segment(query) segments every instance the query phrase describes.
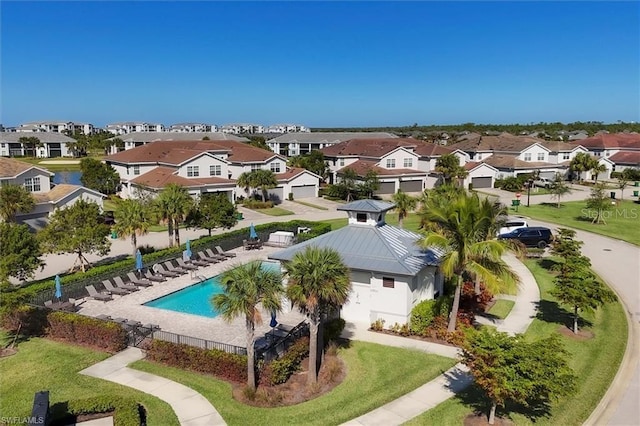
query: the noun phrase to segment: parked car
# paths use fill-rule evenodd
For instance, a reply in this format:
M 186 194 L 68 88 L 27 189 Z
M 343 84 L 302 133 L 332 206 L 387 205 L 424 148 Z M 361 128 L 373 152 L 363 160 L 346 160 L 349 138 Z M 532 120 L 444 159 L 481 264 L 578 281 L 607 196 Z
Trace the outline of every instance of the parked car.
M 549 188 L 553 185 L 554 181 L 551 179 L 543 177 L 541 177 L 538 179 L 533 181 L 533 185 L 537 187 Z
M 519 241 L 528 247 L 533 247 L 544 248 L 550 244 L 553 240 L 553 236 L 551 230 L 545 227 L 525 227 L 514 230 L 508 233 L 499 235 L 498 239 L 514 239 Z
M 506 234 L 515 230 L 528 227 L 528 223 L 523 219 L 507 219 L 503 226 L 499 230 L 497 234 L 498 235 Z

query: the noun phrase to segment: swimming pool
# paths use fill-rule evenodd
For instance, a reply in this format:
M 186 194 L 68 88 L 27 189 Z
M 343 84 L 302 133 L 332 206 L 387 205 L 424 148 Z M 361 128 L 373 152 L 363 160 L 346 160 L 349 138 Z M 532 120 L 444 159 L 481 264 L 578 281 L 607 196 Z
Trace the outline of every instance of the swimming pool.
M 144 303 L 145 306 L 212 318 L 216 318 L 219 314 L 214 308 L 211 302 L 211 298 L 216 294 L 222 293 L 222 289 L 220 285 L 220 275 L 219 275 L 154 300 Z M 279 263 L 264 261 L 260 263 L 263 269 L 271 269 L 279 271 L 280 267 Z

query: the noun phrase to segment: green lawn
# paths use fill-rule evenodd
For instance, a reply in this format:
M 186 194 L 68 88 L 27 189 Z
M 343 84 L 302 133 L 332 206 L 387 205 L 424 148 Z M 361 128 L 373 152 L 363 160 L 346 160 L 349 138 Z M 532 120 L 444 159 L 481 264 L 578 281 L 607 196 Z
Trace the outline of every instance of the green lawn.
M 104 201 L 103 199 L 103 207 L 104 211 L 111 211 L 115 212 L 118 208 L 117 209 L 118 204 L 114 201 L 109 199 L 105 199 Z
M 626 241 L 636 245 L 640 245 L 640 230 L 638 226 L 640 215 L 640 205 L 629 200 L 625 200 L 605 213 L 606 224 L 592 224 L 593 212 L 586 208 L 586 201 L 562 202 L 560 210 L 554 205 L 544 204 L 527 206 L 520 206 L 519 215 L 525 215 L 529 217 L 595 233 Z M 626 195 L 630 196 L 632 192 L 628 191 Z
M 267 215 L 274 216 L 280 216 L 293 215 L 294 213 L 288 210 L 278 207 L 271 207 L 273 208 L 261 209 L 254 210 L 256 211 Z
M 294 202 L 299 204 L 314 208 L 321 210 L 327 211 L 328 209 L 328 208 L 321 206 L 316 205 L 311 203 L 300 201 L 294 200 Z
M 503 299 L 498 299 L 494 305 L 489 309 L 488 313 L 502 319 L 506 318 L 511 311 L 515 303 L 514 301 Z
M 261 408 L 244 405 L 234 400 L 231 395 L 231 387 L 228 383 L 206 376 L 160 365 L 145 361 L 139 361 L 131 365 L 134 368 L 162 376 L 181 383 L 199 392 L 211 402 L 229 425 L 301 425 L 334 425 L 353 419 L 407 393 L 441 374 L 455 364 L 454 360 L 427 354 L 423 352 L 354 341 L 349 348 L 340 350 L 340 355 L 347 365 L 348 374 L 345 380 L 332 391 L 315 399 L 293 406 L 274 408 Z
M 77 160 L 79 161 L 79 159 L 69 158 L 60 158 L 56 159 L 23 157 L 24 158 L 14 158 L 17 160 L 25 162 L 48 170 L 53 172 L 72 171 L 81 171 L 79 163 L 75 164 L 65 164 L 64 161 Z M 52 163 L 45 164 L 41 164 L 41 161 L 51 161 Z M 56 160 L 60 160 L 60 163 L 55 163 Z
M 551 425 L 581 425 L 595 408 L 611 383 L 617 371 L 625 350 L 627 337 L 627 323 L 621 303 L 608 304 L 593 315 L 585 315 L 584 318 L 591 323 L 587 328 L 596 335 L 590 340 L 577 340 L 562 336 L 565 346 L 572 356 L 570 364 L 578 378 L 578 392 L 571 397 L 566 397 L 553 404 L 550 417 L 538 418 L 534 424 Z M 542 300 L 540 312 L 525 334 L 526 338 L 535 339 L 545 337 L 557 332 L 561 324 L 567 324 L 570 320 L 567 311 L 560 307 L 549 293 L 553 285 L 551 274 L 542 267 L 544 260 L 529 260 L 525 262 L 534 275 L 540 287 Z M 471 386 L 470 388 L 409 422 L 408 425 L 460 425 L 465 417 L 477 408 L 485 409 L 481 395 Z M 523 414 L 512 413 L 511 417 L 516 425 L 534 423 Z M 503 415 L 499 408 L 498 415 Z
M 43 390 L 50 390 L 50 405 L 72 399 L 81 399 L 103 395 L 111 395 L 132 398 L 146 407 L 149 425 L 179 425 L 178 420 L 170 406 L 159 399 L 145 393 L 107 381 L 78 374 L 79 371 L 108 357 L 108 354 L 40 338 L 33 338 L 17 345 L 18 351 L 15 355 L 0 359 L 0 394 L 0 417 L 29 416 L 32 408 L 34 393 Z M 7 341 L 6 333 L 0 333 L 3 341 Z

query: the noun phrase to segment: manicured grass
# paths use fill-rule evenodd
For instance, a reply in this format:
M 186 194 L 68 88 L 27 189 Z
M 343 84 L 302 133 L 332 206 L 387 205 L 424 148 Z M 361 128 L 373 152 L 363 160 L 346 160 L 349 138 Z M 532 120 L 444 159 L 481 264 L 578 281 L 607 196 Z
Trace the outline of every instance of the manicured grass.
M 115 212 L 118 208 L 118 204 L 112 200 L 108 199 L 104 199 L 106 200 L 103 200 L 103 207 L 104 211 L 113 211 Z
M 131 367 L 165 377 L 190 387 L 205 396 L 216 408 L 229 425 L 302 425 L 334 425 L 350 420 L 374 409 L 414 389 L 436 377 L 455 364 L 454 360 L 424 353 L 420 351 L 389 347 L 365 342 L 354 341 L 349 348 L 341 349 L 339 353 L 347 366 L 348 375 L 343 382 L 330 392 L 310 401 L 293 406 L 274 408 L 261 408 L 244 405 L 233 399 L 231 395 L 231 385 L 211 377 L 162 366 L 151 362 L 139 361 L 131 365 Z
M 328 209 L 328 208 L 321 206 L 316 205 L 311 203 L 300 201 L 294 200 L 294 202 L 299 204 L 314 208 L 321 210 L 327 211 Z
M 514 301 L 503 299 L 498 299 L 494 305 L 489 309 L 488 313 L 502 319 L 506 318 L 511 311 L 515 303 Z
M 14 158 L 17 160 L 25 162 L 38 167 L 44 168 L 53 172 L 72 171 L 81 171 L 79 163 L 75 164 L 65 164 L 64 161 L 77 160 L 72 158 L 61 158 L 55 159 L 23 157 L 24 158 Z M 42 161 L 51 161 L 51 163 L 40 164 Z M 56 159 L 60 161 L 60 163 L 55 163 Z
M 532 218 L 550 222 L 622 240 L 640 246 L 640 232 L 637 227 L 640 216 L 640 205 L 628 200 L 624 200 L 604 213 L 606 224 L 596 224 L 592 223 L 594 212 L 586 208 L 586 201 L 561 202 L 561 208 L 548 204 L 533 205 L 529 207 L 521 206 L 518 213 Z M 626 192 L 631 195 L 630 191 Z
M 179 425 L 178 420 L 170 406 L 159 399 L 145 393 L 104 380 L 78 374 L 78 372 L 91 365 L 108 358 L 109 354 L 40 338 L 32 338 L 17 345 L 18 350 L 16 354 L 0 360 L 0 394 L 0 417 L 29 416 L 32 408 L 34 393 L 43 390 L 50 390 L 50 405 L 72 399 L 81 399 L 103 395 L 121 396 L 134 399 L 146 408 L 149 425 Z M 6 333 L 0 333 L 5 340 Z
M 617 371 L 625 350 L 627 338 L 627 323 L 621 303 L 613 303 L 605 306 L 592 315 L 582 315 L 590 324 L 585 328 L 594 333 L 594 337 L 585 341 L 563 336 L 562 341 L 571 355 L 570 364 L 578 378 L 577 382 L 578 392 L 572 396 L 563 398 L 552 405 L 550 416 L 536 419 L 535 424 L 550 425 L 581 425 L 595 408 L 611 383 Z M 548 260 L 526 260 L 526 264 L 535 276 L 541 290 L 541 299 L 540 312 L 525 334 L 526 338 L 533 339 L 542 338 L 558 332 L 559 328 L 571 322 L 569 314 L 548 292 L 553 286 L 553 275 L 543 267 Z M 481 396 L 474 388 L 470 388 L 411 421 L 407 425 L 460 425 L 465 417 L 476 409 L 486 409 Z M 512 412 L 511 417 L 516 425 L 534 423 L 523 414 Z M 504 414 L 499 408 L 498 415 Z
M 263 209 L 259 209 L 255 211 L 268 215 L 273 216 L 280 216 L 293 215 L 294 213 L 288 210 L 278 207 L 271 207 L 273 208 Z

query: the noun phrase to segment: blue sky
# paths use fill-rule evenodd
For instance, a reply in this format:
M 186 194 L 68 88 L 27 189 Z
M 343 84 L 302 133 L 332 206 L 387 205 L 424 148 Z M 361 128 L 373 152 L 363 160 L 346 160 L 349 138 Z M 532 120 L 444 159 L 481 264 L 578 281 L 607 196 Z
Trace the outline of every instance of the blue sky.
M 640 2 L 372 2 L 36 2 L 5 2 L 0 2 L 1 101 L 0 122 L 7 126 L 35 120 L 87 121 L 98 125 L 127 120 L 167 123 L 190 121 L 213 123 L 250 122 L 265 124 L 293 122 L 315 127 L 477 123 L 525 123 L 545 121 L 640 121 Z

